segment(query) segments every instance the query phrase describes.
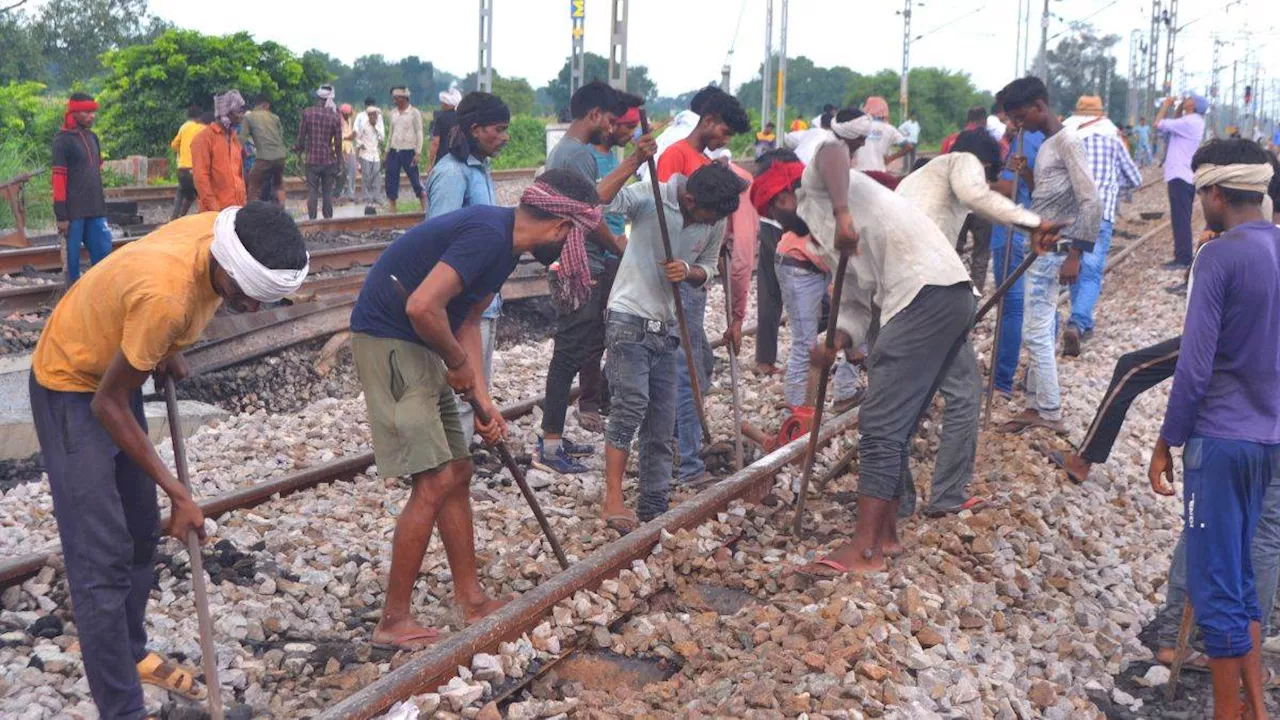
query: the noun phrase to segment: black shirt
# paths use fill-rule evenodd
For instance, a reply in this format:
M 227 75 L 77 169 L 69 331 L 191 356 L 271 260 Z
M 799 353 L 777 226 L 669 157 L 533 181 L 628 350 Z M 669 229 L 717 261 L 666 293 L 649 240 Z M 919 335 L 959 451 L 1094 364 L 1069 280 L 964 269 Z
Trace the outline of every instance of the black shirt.
M 450 136 L 453 128 L 457 126 L 456 110 L 444 110 L 435 112 L 430 131 L 431 136 L 440 138 L 436 155 L 437 159 L 448 152 Z
M 55 213 L 57 221 L 64 221 L 103 216 L 107 214 L 101 174 L 101 153 L 99 139 L 91 130 L 79 129 L 73 130 L 62 130 L 55 137 L 52 144 L 53 189 Z

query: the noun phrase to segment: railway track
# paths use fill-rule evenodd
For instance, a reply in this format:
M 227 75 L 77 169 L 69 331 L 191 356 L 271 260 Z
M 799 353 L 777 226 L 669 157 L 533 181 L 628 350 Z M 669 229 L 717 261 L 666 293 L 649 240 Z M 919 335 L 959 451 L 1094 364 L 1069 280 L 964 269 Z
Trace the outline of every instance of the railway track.
M 456 673 L 459 666 L 469 666 L 473 654 L 493 651 L 500 642 L 528 632 L 545 619 L 553 605 L 581 590 L 591 588 L 630 565 L 632 560 L 644 557 L 665 533 L 693 527 L 723 511 L 735 500 L 756 497 L 768 487 L 776 473 L 802 455 L 805 437 L 779 449 L 631 533 L 600 548 L 574 566 L 520 596 L 493 615 L 469 627 L 413 658 L 325 711 L 320 718 L 369 718 L 412 695 L 431 691 Z M 201 503 L 206 513 L 214 516 L 259 503 L 277 494 L 285 494 L 356 475 L 373 462 L 371 454 L 365 454 L 221 495 Z M 55 550 L 21 557 L 0 566 L 0 586 L 10 585 L 41 569 Z M 820 440 L 825 443 L 856 427 L 857 415 L 852 411 L 831 420 L 820 429 Z M 1149 240 L 1167 229 L 1168 223 L 1162 223 L 1131 242 L 1105 266 L 1108 274 Z M 532 411 L 540 398 L 503 409 L 504 417 L 513 418 Z

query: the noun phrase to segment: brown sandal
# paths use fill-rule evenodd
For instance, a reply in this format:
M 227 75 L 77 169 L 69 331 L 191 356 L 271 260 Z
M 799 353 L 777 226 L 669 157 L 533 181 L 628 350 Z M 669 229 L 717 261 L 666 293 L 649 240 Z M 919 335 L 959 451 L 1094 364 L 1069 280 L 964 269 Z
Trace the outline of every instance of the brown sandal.
M 141 683 L 153 685 L 195 701 L 202 701 L 208 696 L 205 688 L 197 685 L 193 674 L 190 670 L 171 661 L 166 660 L 153 651 L 136 664 Z

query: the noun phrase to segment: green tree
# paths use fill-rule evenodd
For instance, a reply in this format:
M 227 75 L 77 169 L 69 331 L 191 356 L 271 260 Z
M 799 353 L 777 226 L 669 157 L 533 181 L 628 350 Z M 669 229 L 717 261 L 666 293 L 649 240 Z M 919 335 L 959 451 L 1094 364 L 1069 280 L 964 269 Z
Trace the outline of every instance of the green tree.
M 629 65 L 627 71 L 627 91 L 648 101 L 658 99 L 656 85 L 648 76 L 647 65 Z M 557 111 L 568 107 L 570 96 L 571 59 L 567 58 L 555 79 L 550 80 L 545 88 Z M 608 81 L 608 58 L 589 52 L 584 56 L 584 81 L 589 82 L 596 79 Z
M 825 104 L 839 104 L 848 92 L 857 74 L 847 67 L 839 66 L 825 68 L 817 66 L 806 56 L 788 58 L 786 85 L 786 101 L 789 108 L 795 108 L 799 115 L 807 120 L 820 113 Z M 739 86 L 737 96 L 745 107 L 758 109 L 761 104 L 761 83 L 759 70 L 753 79 Z M 771 65 L 776 71 L 777 63 L 776 58 Z M 771 92 L 776 93 L 776 84 Z
M 0 83 L 19 81 L 39 81 L 45 79 L 45 63 L 41 51 L 41 44 L 28 17 L 18 9 L 5 13 L 0 13 L 0 45 L 4 50 L 0 54 Z
M 258 43 L 247 33 L 216 37 L 189 30 L 169 30 L 152 42 L 112 51 L 104 59 L 110 71 L 103 88 L 102 138 L 109 154 L 167 154 L 169 141 L 185 117 L 185 109 L 190 103 L 211 109 L 213 94 L 232 88 L 238 89 L 248 100 L 263 92 L 273 99 L 273 111 L 281 116 L 287 135 L 295 130 L 301 109 L 311 104 L 315 87 L 332 79 L 320 57 L 298 58 L 282 45 L 272 42 Z
M 148 15 L 147 0 L 49 0 L 34 18 L 33 30 L 46 63 L 49 85 L 60 88 L 67 88 L 100 75 L 103 69 L 100 57 L 106 52 L 146 40 L 166 30 L 168 25 Z
M 526 79 L 522 78 L 502 77 L 496 70 L 493 74 L 492 87 L 492 92 L 503 100 L 508 106 L 513 115 L 533 115 L 535 111 L 536 97 L 534 90 Z M 464 95 L 475 87 L 476 73 L 472 72 L 458 82 L 458 86 Z
M 966 73 L 926 67 L 911 69 L 909 76 L 909 110 L 917 113 L 921 128 L 921 142 L 926 145 L 935 143 L 962 127 L 967 109 L 974 106 L 991 106 L 991 95 L 977 90 Z M 900 74 L 890 70 L 884 70 L 872 76 L 858 76 L 843 99 L 845 104 L 860 107 L 869 96 L 877 95 L 886 99 L 890 108 L 890 120 L 899 125 L 903 119 L 898 95 Z
M 1083 95 L 1102 95 L 1107 74 L 1111 74 L 1108 114 L 1114 120 L 1123 122 L 1127 113 L 1127 80 L 1115 74 L 1115 64 L 1108 53 L 1121 39 L 1115 34 L 1100 35 L 1092 25 L 1085 23 L 1073 23 L 1067 36 L 1061 39 L 1056 47 L 1048 51 L 1049 90 L 1051 106 L 1060 114 L 1067 116 L 1072 115 L 1077 99 Z

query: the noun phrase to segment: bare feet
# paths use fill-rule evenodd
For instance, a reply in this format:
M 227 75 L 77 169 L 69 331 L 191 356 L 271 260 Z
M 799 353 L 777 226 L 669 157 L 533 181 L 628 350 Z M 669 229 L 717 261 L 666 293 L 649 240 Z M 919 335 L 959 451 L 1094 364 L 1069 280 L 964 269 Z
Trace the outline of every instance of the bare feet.
M 761 376 L 772 376 L 778 374 L 780 371 L 776 365 L 764 363 L 757 363 L 755 367 L 755 374 Z
M 433 643 L 438 639 L 440 634 L 437 629 L 422 626 L 410 620 L 406 620 L 392 625 L 386 625 L 381 621 L 372 634 L 372 641 L 375 646 L 386 647 L 409 651 L 419 650 Z
M 477 604 L 466 603 L 462 604 L 463 611 L 465 620 L 468 625 L 473 624 L 496 611 L 508 603 L 512 598 L 508 597 L 491 599 L 485 598 Z
M 898 539 L 894 538 L 894 539 L 887 541 L 882 544 L 882 552 L 885 557 L 900 557 L 905 551 L 902 545 Z

